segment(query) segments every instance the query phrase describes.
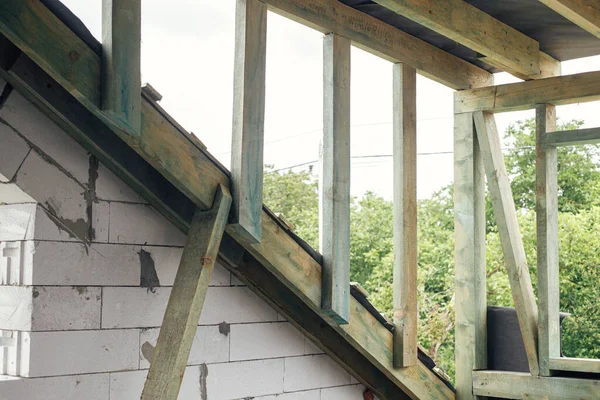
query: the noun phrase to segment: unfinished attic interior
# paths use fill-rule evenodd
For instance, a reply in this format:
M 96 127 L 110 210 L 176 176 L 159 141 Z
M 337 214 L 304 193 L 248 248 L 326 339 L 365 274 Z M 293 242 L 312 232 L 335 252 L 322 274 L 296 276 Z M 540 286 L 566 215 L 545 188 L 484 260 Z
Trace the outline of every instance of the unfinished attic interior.
M 600 142 L 600 128 L 556 132 L 556 105 L 600 100 L 600 71 L 561 76 L 561 62 L 600 54 L 600 2 L 593 0 L 236 0 L 235 61 L 231 171 L 224 168 L 201 142 L 210 132 L 189 133 L 160 106 L 160 93 L 140 84 L 141 0 L 102 0 L 102 44 L 60 0 L 1 0 L 0 9 L 0 400 L 69 400 L 390 399 L 600 399 L 600 360 L 562 357 L 560 348 L 557 189 L 557 147 Z M 267 10 L 323 32 L 323 148 L 320 193 L 320 249 L 313 249 L 263 203 L 263 163 Z M 378 312 L 358 286 L 350 285 L 350 50 L 353 45 L 393 63 L 393 81 L 394 229 L 394 314 L 391 320 Z M 417 276 L 416 73 L 454 89 L 454 201 L 455 223 L 456 376 L 454 386 L 418 344 Z M 536 109 L 536 143 L 537 289 L 534 293 L 494 114 L 524 109 Z M 489 330 L 486 288 L 485 187 L 491 196 L 514 302 L 512 346 L 500 347 L 491 338 L 502 337 L 509 327 L 500 323 Z M 488 360 L 497 352 L 525 363 L 518 368 L 499 368 Z M 494 73 L 504 71 L 522 80 L 516 83 L 494 85 Z

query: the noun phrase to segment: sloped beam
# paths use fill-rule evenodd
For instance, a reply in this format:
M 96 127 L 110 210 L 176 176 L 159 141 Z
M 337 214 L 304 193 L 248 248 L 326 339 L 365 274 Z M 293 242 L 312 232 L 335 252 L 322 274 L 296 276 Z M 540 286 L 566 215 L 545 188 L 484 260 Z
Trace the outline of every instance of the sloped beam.
M 398 368 L 417 364 L 417 337 L 418 323 L 417 300 L 417 164 L 416 109 L 416 69 L 404 64 L 394 64 L 393 69 L 393 141 L 394 163 L 394 262 L 393 285 L 394 356 L 394 366 Z
M 220 184 L 217 189 L 212 209 L 208 211 L 197 210 L 192 221 L 180 263 L 167 306 L 145 385 L 140 400 L 173 400 L 177 399 L 205 298 L 229 213 L 232 200 L 227 188 Z
M 535 76 L 539 74 L 539 43 L 531 38 L 523 34 L 462 0 L 374 0 L 379 4 L 459 43 L 486 56 L 489 63 L 507 67 L 516 72 L 528 76 Z
M 492 204 L 496 220 L 515 306 L 524 343 L 530 371 L 534 376 L 539 374 L 538 355 L 538 317 L 536 301 L 534 296 L 524 248 L 517 219 L 517 215 L 501 148 L 500 137 L 497 130 L 493 114 L 477 112 L 474 115 L 477 136 L 483 157 Z
M 321 252 L 323 256 L 323 278 L 322 309 L 340 323 L 347 323 L 349 319 L 350 277 L 350 72 L 350 58 L 351 48 L 349 40 L 335 34 L 329 34 L 324 37 L 323 84 L 323 149 L 320 179 L 319 235 Z
M 402 62 L 415 68 L 423 75 L 454 89 L 466 89 L 493 85 L 493 75 L 484 70 L 449 53 L 442 50 L 362 12 L 354 9 L 337 0 L 262 0 L 269 6 L 269 10 L 324 33 L 334 33 L 347 38 L 351 40 L 353 45 L 394 63 Z
M 538 0 L 555 11 L 593 35 L 600 38 L 600 3 L 596 0 Z

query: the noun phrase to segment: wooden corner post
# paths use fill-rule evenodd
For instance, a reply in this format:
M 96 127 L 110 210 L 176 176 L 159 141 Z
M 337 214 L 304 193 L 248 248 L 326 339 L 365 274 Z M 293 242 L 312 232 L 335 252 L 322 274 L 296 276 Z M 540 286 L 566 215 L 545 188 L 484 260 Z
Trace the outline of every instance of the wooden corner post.
M 235 46 L 233 124 L 231 159 L 232 191 L 233 199 L 231 227 L 250 243 L 260 243 L 262 235 L 263 164 L 265 97 L 267 6 L 259 0 L 237 0 Z
M 417 336 L 418 321 L 417 304 L 417 175 L 416 106 L 416 69 L 405 64 L 398 63 L 393 65 L 393 143 L 394 165 L 394 253 L 393 293 L 394 349 L 394 367 L 398 368 L 416 365 L 418 361 Z
M 457 400 L 473 400 L 473 371 L 487 368 L 486 288 L 485 233 L 486 222 L 485 211 L 485 175 L 483 161 L 475 131 L 472 112 L 454 115 L 454 197 L 455 231 L 455 277 L 456 325 L 455 348 Z
M 351 47 L 349 39 L 334 34 L 324 35 L 324 85 L 323 116 L 324 120 L 323 131 L 323 141 L 322 168 L 320 182 L 320 248 L 323 255 L 322 290 L 322 309 L 340 323 L 349 323 L 350 285 L 350 138 L 350 57 Z
M 102 72 L 102 81 L 103 89 L 102 104 L 103 110 L 111 116 L 114 121 L 134 132 L 139 133 L 141 128 L 141 6 L 141 0 L 102 0 L 102 35 L 103 41 Z
M 196 210 L 191 224 L 186 243 L 166 310 L 141 400 L 176 400 L 178 395 L 200 316 L 224 230 L 226 226 L 232 200 L 228 190 L 225 186 L 219 184 L 212 209 L 205 211 Z

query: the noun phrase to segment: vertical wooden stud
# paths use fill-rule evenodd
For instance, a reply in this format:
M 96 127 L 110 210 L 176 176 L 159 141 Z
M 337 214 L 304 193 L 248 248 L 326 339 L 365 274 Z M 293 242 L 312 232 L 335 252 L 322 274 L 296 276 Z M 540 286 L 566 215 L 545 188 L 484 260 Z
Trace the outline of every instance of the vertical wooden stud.
M 537 308 L 528 267 L 511 189 L 502 153 L 500 139 L 493 114 L 479 111 L 474 113 L 477 136 L 484 161 L 488 184 L 506 266 L 516 310 L 528 360 L 530 371 L 533 376 L 539 375 L 538 350 L 538 317 Z
M 135 132 L 139 132 L 141 128 L 141 74 L 140 70 L 141 56 L 141 0 L 103 0 L 102 7 L 102 21 L 103 53 L 102 61 L 103 71 L 103 109 L 117 122 L 130 128 Z
M 550 376 L 550 367 L 549 362 L 551 357 L 560 357 L 559 296 L 558 223 L 558 215 L 557 150 L 555 146 L 544 145 L 544 138 L 546 133 L 556 131 L 556 114 L 554 105 L 542 104 L 536 106 L 536 204 L 537 238 L 538 291 L 539 333 L 539 352 L 540 374 L 544 376 Z
M 234 229 L 250 243 L 260 243 L 262 234 L 263 165 L 265 93 L 266 40 L 267 24 L 267 6 L 259 0 L 238 0 L 236 12 L 236 31 L 234 81 L 233 125 L 232 142 L 231 165 L 233 203 L 230 223 Z
M 227 187 L 219 185 L 212 209 L 208 211 L 197 210 L 193 218 L 187 240 L 169 299 L 148 375 L 141 398 L 143 400 L 176 400 L 178 395 L 210 280 L 227 220 L 232 200 Z
M 454 199 L 455 221 L 455 271 L 456 331 L 455 344 L 457 400 L 471 400 L 475 398 L 472 391 L 473 385 L 472 371 L 487 368 L 486 288 L 485 235 L 485 175 L 482 158 L 475 132 L 472 113 L 455 114 L 454 139 Z
M 350 58 L 351 46 L 349 40 L 335 34 L 329 34 L 324 37 L 324 92 L 322 168 L 320 183 L 320 248 L 323 255 L 322 298 L 322 309 L 339 323 L 347 323 L 349 319 L 350 287 L 350 149 Z
M 418 361 L 417 336 L 418 321 L 417 304 L 417 173 L 416 108 L 416 69 L 405 64 L 398 63 L 393 65 L 393 143 L 394 165 L 394 256 L 393 295 L 394 345 L 393 349 L 394 359 L 394 366 L 398 368 L 416 365 Z

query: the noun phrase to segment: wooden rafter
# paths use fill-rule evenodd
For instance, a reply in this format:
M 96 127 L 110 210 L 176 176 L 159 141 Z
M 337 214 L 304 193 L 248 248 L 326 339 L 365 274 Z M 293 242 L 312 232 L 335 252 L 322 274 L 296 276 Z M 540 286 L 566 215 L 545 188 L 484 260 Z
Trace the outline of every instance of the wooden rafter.
M 426 27 L 474 50 L 488 57 L 486 62 L 501 68 L 506 68 L 529 77 L 539 76 L 540 51 L 538 42 L 462 0 L 374 0 L 379 4 Z
M 600 38 L 600 3 L 596 0 L 539 0 L 539 1 L 579 26 L 593 35 Z

